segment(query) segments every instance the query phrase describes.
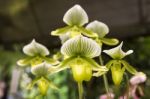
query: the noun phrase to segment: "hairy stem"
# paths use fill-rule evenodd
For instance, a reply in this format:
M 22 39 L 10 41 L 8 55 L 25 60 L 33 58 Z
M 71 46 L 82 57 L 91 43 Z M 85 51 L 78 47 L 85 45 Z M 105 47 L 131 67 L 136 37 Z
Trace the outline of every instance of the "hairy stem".
M 105 89 L 107 94 L 107 98 L 110 99 L 111 99 L 111 97 L 109 91 L 109 87 L 107 77 L 105 73 L 103 76 L 103 77 Z M 104 65 L 103 60 L 101 54 L 99 57 L 100 65 L 104 66 L 102 65 Z
M 79 99 L 83 99 L 83 87 L 82 82 L 78 82 L 78 89 L 79 95 Z

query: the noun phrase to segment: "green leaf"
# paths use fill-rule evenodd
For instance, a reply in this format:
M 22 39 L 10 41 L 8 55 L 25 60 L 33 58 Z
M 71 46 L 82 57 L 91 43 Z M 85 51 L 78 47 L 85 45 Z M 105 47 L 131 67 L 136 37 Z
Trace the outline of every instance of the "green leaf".
M 117 39 L 113 38 L 101 38 L 101 40 L 104 44 L 114 46 L 112 45 L 117 45 L 119 42 Z
M 100 55 L 101 53 L 101 47 L 93 40 L 89 38 L 85 37 L 81 35 L 80 35 L 78 36 L 77 36 L 73 38 L 68 40 L 62 45 L 61 49 L 61 53 L 66 56 L 84 56 L 92 58 Z
M 84 10 L 80 5 L 76 5 L 74 6 L 68 10 L 65 14 L 63 18 L 63 20 L 67 25 L 71 26 L 75 25 L 79 26 L 83 26 L 84 24 L 88 23 L 88 15 L 87 14 Z
M 100 38 L 102 38 L 107 34 L 109 33 L 109 29 L 107 25 L 99 21 L 94 21 L 90 23 L 86 26 L 86 30 L 87 29 L 94 32 L 95 33 L 97 33 Z
M 128 72 L 132 74 L 136 74 L 137 73 L 136 69 L 132 67 L 129 63 L 123 60 L 121 60 L 121 62 Z
M 65 34 L 69 31 L 71 31 L 69 30 L 73 27 L 69 26 L 67 26 L 62 28 L 56 29 L 56 30 L 51 32 L 51 35 L 58 36 Z

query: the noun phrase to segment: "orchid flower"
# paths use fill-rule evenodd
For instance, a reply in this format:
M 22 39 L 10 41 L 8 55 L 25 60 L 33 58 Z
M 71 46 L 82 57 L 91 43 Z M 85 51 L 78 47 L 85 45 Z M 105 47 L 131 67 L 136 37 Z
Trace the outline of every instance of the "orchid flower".
M 67 33 L 69 33 L 69 37 L 73 37 L 77 35 L 80 35 L 82 32 L 82 34 L 87 36 L 90 37 L 96 37 L 97 35 L 98 34 L 94 33 L 91 31 L 84 28 L 83 29 L 83 25 L 84 25 L 89 22 L 88 16 L 84 9 L 79 5 L 76 5 L 74 6 L 68 10 L 65 14 L 63 18 L 64 23 L 65 23 L 68 25 L 62 28 L 58 29 L 55 29 L 57 30 L 51 32 L 51 34 L 57 36 L 61 36 Z
M 42 63 L 44 61 L 45 61 L 51 64 L 58 64 L 58 61 L 51 58 L 46 57 L 50 54 L 50 53 L 47 48 L 43 45 L 37 42 L 33 39 L 32 42 L 23 47 L 23 51 L 26 56 L 24 59 L 19 59 L 21 60 L 17 61 L 17 64 L 20 66 L 30 66 L 28 65 L 34 66 L 34 65 Z
M 44 88 L 43 89 L 40 85 L 42 84 L 44 87 L 44 83 L 47 82 L 47 85 L 51 86 L 55 86 L 47 77 L 47 76 L 49 73 L 49 68 L 52 67 L 51 64 L 56 64 L 54 65 L 59 64 L 57 63 L 59 62 L 54 59 L 46 57 L 46 55 L 47 57 L 50 53 L 47 48 L 43 45 L 39 43 L 38 43 L 34 40 L 33 39 L 31 43 L 26 45 L 25 47 L 24 45 L 23 51 L 27 56 L 27 57 L 18 61 L 17 64 L 20 66 L 25 66 L 29 65 L 30 66 L 31 64 L 31 73 L 35 75 L 36 77 L 29 85 L 31 89 L 36 83 L 37 83 L 40 90 L 41 94 L 47 94 L 44 92 L 46 92 L 45 90 L 47 89 L 46 84 Z M 56 87 L 55 88 L 56 90 Z
M 103 75 L 107 70 L 107 68 L 105 67 L 103 67 L 96 63 L 92 58 L 99 56 L 101 53 L 101 47 L 93 40 L 89 38 L 85 37 L 81 35 L 80 35 L 68 40 L 63 44 L 61 48 L 61 52 L 64 56 L 64 60 L 57 66 L 55 66 L 58 71 L 59 71 L 63 70 L 67 68 L 71 68 L 73 73 L 73 78 L 74 76 L 75 81 L 80 82 L 84 81 L 89 81 L 91 79 L 92 75 L 92 71 L 96 71 L 98 70 L 102 72 Z M 52 71 L 52 70 L 53 69 L 49 70 Z
M 104 50 L 103 52 L 110 56 L 110 57 L 114 59 L 110 61 L 106 64 L 107 68 L 111 68 L 113 82 L 117 85 L 119 85 L 122 80 L 123 76 L 123 75 L 125 71 L 126 70 L 132 74 L 135 74 L 137 72 L 129 63 L 122 59 L 124 58 L 124 57 L 134 52 L 132 51 L 134 50 L 130 50 L 126 52 L 122 51 L 122 49 L 123 41 L 121 44 L 114 48 L 108 50 Z
M 96 20 L 92 22 L 87 25 L 86 28 L 88 30 L 93 31 L 93 32 L 98 34 L 98 36 L 96 38 L 97 44 L 98 42 L 101 46 L 103 42 L 105 44 L 108 45 L 115 45 L 119 43 L 119 41 L 117 39 L 113 38 L 105 38 L 105 36 L 109 33 L 109 29 L 107 25 L 99 21 Z

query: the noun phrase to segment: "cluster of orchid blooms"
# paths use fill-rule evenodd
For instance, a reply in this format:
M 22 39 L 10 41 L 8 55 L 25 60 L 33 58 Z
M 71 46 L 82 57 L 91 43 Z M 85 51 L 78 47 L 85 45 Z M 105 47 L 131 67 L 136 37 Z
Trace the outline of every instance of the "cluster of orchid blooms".
M 119 85 L 121 82 L 123 78 L 124 72 L 127 71 L 132 74 L 135 75 L 139 75 L 146 78 L 145 74 L 137 72 L 128 62 L 123 59 L 126 56 L 134 52 L 130 50 L 126 52 L 122 51 L 122 47 L 123 43 L 122 41 L 118 46 L 108 50 L 103 50 L 103 52 L 110 56 L 113 59 L 104 65 L 103 63 L 99 63 L 95 61 L 95 58 L 98 57 L 102 59 L 101 55 L 103 43 L 109 46 L 113 46 L 118 44 L 119 42 L 117 39 L 113 38 L 106 38 L 105 36 L 109 33 L 109 29 L 107 25 L 99 21 L 94 21 L 90 23 L 85 27 L 83 26 L 88 23 L 89 20 L 87 14 L 84 10 L 80 5 L 75 5 L 66 12 L 63 18 L 63 20 L 66 24 L 67 26 L 57 29 L 56 30 L 51 32 L 51 35 L 55 36 L 59 36 L 62 44 L 60 51 L 56 54 L 51 57 L 50 58 L 50 53 L 48 49 L 43 45 L 37 42 L 33 39 L 31 43 L 23 47 L 23 51 L 26 56 L 25 58 L 19 60 L 17 63 L 20 66 L 30 66 L 31 68 L 31 73 L 36 76 L 35 77 L 28 87 L 31 88 L 36 84 L 37 85 L 39 90 L 42 95 L 46 95 L 47 91 L 49 87 L 53 88 L 57 90 L 58 89 L 52 82 L 48 77 L 48 76 L 66 69 L 71 69 L 74 80 L 78 83 L 79 93 L 79 99 L 83 99 L 83 91 L 82 82 L 85 81 L 89 81 L 92 77 L 93 76 L 99 77 L 103 75 L 106 77 L 106 74 L 110 69 L 112 74 L 112 79 L 115 85 Z M 134 78 L 129 81 L 134 82 Z

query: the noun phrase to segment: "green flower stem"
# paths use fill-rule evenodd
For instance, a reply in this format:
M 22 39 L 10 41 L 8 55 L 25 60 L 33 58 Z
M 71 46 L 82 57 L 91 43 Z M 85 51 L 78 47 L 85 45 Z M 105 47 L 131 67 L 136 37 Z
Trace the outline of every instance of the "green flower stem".
M 111 99 L 109 92 L 109 87 L 107 77 L 104 73 L 103 76 L 104 84 L 107 95 L 108 99 Z M 100 65 L 104 66 L 102 65 L 104 65 L 103 60 L 101 54 L 99 57 Z
M 79 95 L 79 99 L 83 99 L 83 87 L 82 82 L 78 82 L 78 89 Z
M 126 72 L 125 75 L 127 82 L 127 91 L 126 96 L 127 94 L 127 99 L 129 99 L 129 78 Z

